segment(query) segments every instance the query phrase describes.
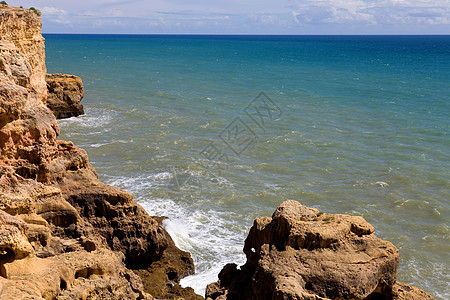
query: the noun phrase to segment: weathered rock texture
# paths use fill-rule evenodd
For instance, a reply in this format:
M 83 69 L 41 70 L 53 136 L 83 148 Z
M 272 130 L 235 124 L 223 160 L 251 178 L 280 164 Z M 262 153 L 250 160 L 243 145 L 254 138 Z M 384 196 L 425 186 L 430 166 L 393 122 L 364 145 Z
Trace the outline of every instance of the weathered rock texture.
M 159 260 L 153 262 L 147 269 L 135 270 L 136 273 L 141 277 L 145 287 L 145 291 L 151 294 L 156 298 L 161 299 L 185 299 L 200 300 L 205 298 L 195 294 L 192 288 L 182 288 L 177 283 L 182 278 L 194 272 L 194 270 L 189 253 L 182 251 L 176 247 L 169 235 L 165 233 L 169 242 L 168 246 Z M 165 218 L 155 217 L 160 223 Z
M 152 299 L 149 286 L 144 286 L 141 276 L 148 283 L 153 274 L 164 274 L 162 299 L 167 292 L 171 298 L 179 289 L 187 294 L 186 299 L 198 297 L 192 291 L 179 288 L 179 279 L 194 271 L 191 255 L 176 248 L 170 237 L 155 218 L 150 217 L 132 198 L 129 193 L 100 182 L 94 169 L 89 162 L 86 152 L 69 142 L 57 140 L 59 129 L 55 116 L 46 106 L 47 94 L 44 42 L 40 32 L 41 24 L 39 16 L 32 11 L 18 8 L 0 7 L 0 299 Z M 82 89 L 81 81 L 76 78 L 59 75 L 51 78 L 56 95 L 79 94 Z M 172 253 L 170 264 L 176 266 L 176 277 L 164 261 Z
M 256 219 L 245 242 L 244 251 L 247 258 L 246 264 L 239 269 L 235 264 L 227 264 L 219 274 L 219 281 L 208 285 L 206 292 L 206 299 L 302 299 L 306 300 L 315 299 L 433 299 L 419 289 L 395 282 L 399 261 L 399 253 L 395 246 L 374 236 L 374 228 L 361 217 L 323 213 L 313 208 L 306 207 L 295 201 L 287 200 L 278 207 L 271 218 L 265 217 Z
M 84 90 L 81 78 L 74 75 L 60 74 L 46 74 L 46 80 L 48 92 L 47 106 L 53 113 L 57 119 L 67 118 L 77 116 L 84 114 L 83 106 L 80 102 L 84 96 Z

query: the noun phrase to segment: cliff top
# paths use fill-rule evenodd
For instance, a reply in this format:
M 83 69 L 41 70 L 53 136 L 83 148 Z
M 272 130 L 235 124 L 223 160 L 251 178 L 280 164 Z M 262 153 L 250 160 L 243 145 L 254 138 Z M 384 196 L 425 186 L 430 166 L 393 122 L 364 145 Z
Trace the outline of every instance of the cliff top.
M 40 16 L 41 12 L 34 8 L 27 9 L 18 7 L 12 7 L 5 5 L 0 4 L 0 40 L 6 40 L 29 39 L 34 37 L 38 35 L 40 36 L 41 21 Z
M 0 4 L 0 13 L 9 12 L 32 12 L 39 16 L 41 15 L 40 11 L 34 8 L 33 7 L 28 9 L 21 7 L 14 7 L 2 4 Z

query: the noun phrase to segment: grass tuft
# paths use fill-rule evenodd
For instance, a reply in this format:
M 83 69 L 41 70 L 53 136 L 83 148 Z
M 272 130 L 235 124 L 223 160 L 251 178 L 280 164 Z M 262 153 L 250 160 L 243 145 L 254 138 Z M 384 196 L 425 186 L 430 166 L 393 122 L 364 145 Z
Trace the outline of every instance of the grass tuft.
M 32 10 L 36 15 L 41 16 L 41 12 L 37 9 L 33 7 L 31 7 L 30 10 Z

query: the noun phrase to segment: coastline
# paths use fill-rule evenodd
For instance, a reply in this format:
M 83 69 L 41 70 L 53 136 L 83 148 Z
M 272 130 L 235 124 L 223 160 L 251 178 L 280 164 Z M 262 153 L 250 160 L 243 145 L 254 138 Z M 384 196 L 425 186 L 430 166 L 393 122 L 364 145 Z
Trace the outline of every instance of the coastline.
M 75 207 L 77 212 L 85 219 L 83 220 L 92 223 L 97 223 L 101 226 L 105 226 L 100 222 L 92 219 L 91 215 L 96 210 L 95 205 L 87 205 L 87 207 L 92 207 L 88 209 L 85 206 L 84 202 L 90 203 L 88 194 L 92 194 L 92 198 L 97 200 L 98 194 L 93 194 L 89 190 L 93 188 L 98 189 L 100 187 L 106 191 L 101 193 L 100 198 L 104 198 L 106 194 L 113 194 L 114 198 L 118 197 L 120 205 L 123 200 L 126 204 L 130 204 L 133 210 L 140 210 L 138 205 L 130 200 L 130 196 L 124 192 L 120 192 L 115 189 L 110 190 L 90 175 L 86 176 L 86 172 L 90 172 L 95 174 L 95 172 L 89 164 L 88 160 L 83 151 L 74 146 L 64 142 L 58 142 L 60 148 L 66 148 L 62 150 L 57 150 L 63 153 L 64 159 L 71 156 L 74 152 L 78 152 L 76 155 L 76 159 L 66 165 L 68 169 L 66 170 L 71 171 L 78 172 L 78 170 L 83 169 L 78 175 L 71 174 L 69 175 L 52 174 L 53 170 L 48 171 L 43 173 L 39 178 L 42 178 L 53 186 L 55 185 L 54 180 L 59 181 L 63 180 L 63 184 L 58 183 L 59 187 L 62 188 L 62 195 L 71 200 L 67 200 L 71 206 Z M 128 253 L 130 245 L 125 245 L 125 247 L 119 246 L 114 249 L 117 245 L 111 244 L 107 240 L 114 239 L 109 233 L 99 233 L 106 238 L 108 246 L 101 245 L 106 247 L 113 248 L 112 250 L 121 252 L 125 252 L 125 262 L 126 266 L 130 266 L 135 264 L 135 261 L 130 261 L 130 259 L 134 254 Z M 183 276 L 192 273 L 193 269 L 192 261 L 188 266 L 183 269 L 179 270 L 177 275 L 173 278 L 173 275 L 168 275 L 168 279 L 171 281 L 175 278 L 178 280 Z M 70 186 L 72 185 L 77 187 L 77 189 L 80 187 L 79 182 L 89 180 L 91 183 L 86 186 L 88 186 L 87 191 L 80 192 L 74 192 Z M 162 229 L 160 225 L 156 225 L 154 221 L 148 221 L 153 225 L 142 225 L 145 227 L 149 227 L 156 226 L 158 234 L 166 235 L 167 233 Z M 163 269 L 162 273 L 155 272 L 158 278 L 164 277 L 164 274 L 172 274 L 173 270 L 170 266 L 170 272 L 166 270 L 169 270 L 166 265 Z M 91 242 L 84 241 L 83 247 L 89 252 L 88 249 L 92 246 Z M 159 254 L 155 253 L 151 255 L 161 258 L 162 256 L 164 261 L 164 254 Z M 142 218 L 145 213 L 142 209 L 138 218 Z M 183 257 L 184 254 L 185 259 L 189 260 L 191 258 L 184 253 L 180 256 Z M 162 260 L 154 260 L 154 258 L 149 258 L 150 261 L 158 262 Z M 138 222 L 134 220 L 131 220 L 131 224 L 137 224 Z M 175 255 L 175 259 L 179 259 L 180 255 L 179 253 Z M 161 285 L 165 285 L 168 281 L 164 279 Z M 101 272 L 113 276 L 115 276 L 107 273 L 111 271 L 101 271 Z M 170 244 L 170 238 L 167 234 L 166 238 L 169 242 L 167 243 Z M 143 279 L 146 275 L 139 274 L 139 272 L 137 272 Z M 78 275 L 84 277 L 90 278 L 90 274 L 85 276 Z M 184 296 L 188 299 L 195 296 Z M 121 208 L 115 207 L 114 210 L 120 210 Z M 65 207 L 64 210 L 71 210 L 70 208 Z M 158 224 L 161 220 L 155 219 Z M 166 250 L 162 250 L 163 253 L 167 253 Z M 79 213 L 82 212 L 85 211 L 84 215 Z M 64 179 L 65 175 L 69 180 Z M 125 211 L 129 211 L 129 208 L 126 208 Z M 72 210 L 71 214 L 76 214 Z M 77 252 L 80 249 L 75 248 Z M 144 281 L 144 290 L 145 288 L 145 279 Z M 106 201 L 110 202 L 111 198 Z M 81 160 L 81 164 L 77 161 Z M 117 202 L 116 198 L 113 202 Z M 77 215 L 74 219 L 78 219 Z M 66 224 L 58 224 L 61 225 L 68 225 Z M 93 226 L 98 228 L 98 225 Z M 76 160 L 76 163 L 72 162 Z M 11 183 L 5 183 L 7 185 Z M 60 214 L 57 211 L 56 214 Z M 104 215 L 104 212 L 100 213 Z M 144 271 L 144 268 L 140 269 Z M 94 274 L 98 271 L 94 271 Z M 66 281 L 66 284 L 70 281 Z M 111 196 L 106 196 L 108 198 Z M 57 225 L 56 223 L 52 225 Z M 172 241 L 173 248 L 174 245 Z M 175 250 L 176 252 L 180 250 Z M 166 295 L 165 297 L 170 297 Z M 141 260 L 138 261 L 142 262 Z M 60 286 L 61 289 L 61 283 Z
M 100 182 L 96 172 L 89 162 L 86 151 L 77 147 L 72 143 L 56 139 L 60 132 L 55 116 L 64 117 L 80 114 L 79 102 L 84 95 L 80 78 L 67 75 L 56 75 L 46 76 L 44 40 L 41 35 L 41 22 L 37 13 L 31 10 L 3 7 L 0 16 L 0 26 L 2 54 L 0 129 L 0 186 L 1 224 L 0 247 L 2 251 L 0 258 L 1 268 L 1 299 L 15 299 L 33 297 L 45 299 L 79 299 L 100 297 L 111 299 L 154 299 L 150 292 L 157 297 L 170 298 L 181 296 L 192 299 L 199 298 L 192 289 L 179 287 L 179 279 L 194 272 L 193 262 L 189 254 L 178 249 L 156 218 L 150 217 L 140 205 L 135 202 L 129 193 Z M 45 105 L 52 107 L 53 113 Z M 147 280 L 153 284 L 144 284 Z

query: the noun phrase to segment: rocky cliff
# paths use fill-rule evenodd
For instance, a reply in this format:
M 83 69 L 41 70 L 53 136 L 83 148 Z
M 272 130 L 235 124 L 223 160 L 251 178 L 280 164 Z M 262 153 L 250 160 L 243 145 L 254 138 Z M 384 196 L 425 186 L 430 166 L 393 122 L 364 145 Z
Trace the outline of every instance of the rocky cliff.
M 48 93 L 46 85 L 50 86 L 51 97 L 71 93 L 78 98 L 81 81 L 74 77 L 54 76 L 46 77 L 44 38 L 42 37 L 40 17 L 32 10 L 0 6 L 0 299 L 152 299 L 152 294 L 160 298 L 173 298 L 183 295 L 190 300 L 199 297 L 190 289 L 182 289 L 178 284 L 179 279 L 195 271 L 189 254 L 176 248 L 170 237 L 157 220 L 151 217 L 135 202 L 130 194 L 120 189 L 103 184 L 89 162 L 86 152 L 69 142 L 57 140 L 59 129 L 55 116 L 47 107 Z
M 399 250 L 389 242 L 379 239 L 373 234 L 374 228 L 361 217 L 337 214 L 328 214 L 302 205 L 297 201 L 287 200 L 278 207 L 271 218 L 265 217 L 256 219 L 245 242 L 244 251 L 247 258 L 246 264 L 238 269 L 236 264 L 227 264 L 218 275 L 220 280 L 207 286 L 206 299 L 243 299 L 247 300 L 282 299 L 314 300 L 323 299 L 361 299 L 406 300 L 433 299 L 419 288 L 396 282 L 397 269 L 399 264 Z

